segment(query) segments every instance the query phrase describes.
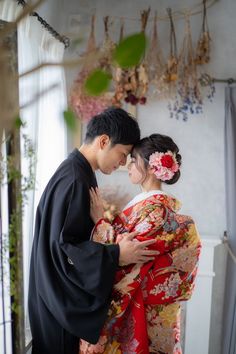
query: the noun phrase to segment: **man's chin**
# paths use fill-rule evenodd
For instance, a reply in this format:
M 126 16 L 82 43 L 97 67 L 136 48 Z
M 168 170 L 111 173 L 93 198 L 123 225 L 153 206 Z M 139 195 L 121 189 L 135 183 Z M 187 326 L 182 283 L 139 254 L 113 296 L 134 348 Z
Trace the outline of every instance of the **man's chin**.
M 117 168 L 113 167 L 115 168 L 105 169 L 104 170 L 100 169 L 100 170 L 103 174 L 110 175 L 111 174 L 119 168 Z
M 102 173 L 106 175 L 110 175 L 114 170 L 101 170 Z

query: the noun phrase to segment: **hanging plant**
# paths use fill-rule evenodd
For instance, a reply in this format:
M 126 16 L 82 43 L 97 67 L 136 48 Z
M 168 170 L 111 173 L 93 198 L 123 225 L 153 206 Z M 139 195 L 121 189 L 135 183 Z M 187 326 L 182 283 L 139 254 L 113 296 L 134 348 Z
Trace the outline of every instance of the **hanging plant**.
M 135 63 L 136 66 L 129 68 L 125 69 L 126 65 L 122 65 L 122 60 L 117 60 L 122 66 L 124 68 L 117 67 L 115 71 L 114 77 L 115 87 L 115 93 L 113 99 L 113 104 L 117 106 L 121 106 L 123 100 L 127 103 L 134 105 L 146 103 L 146 95 L 148 88 L 148 75 L 145 61 L 138 64 L 143 56 L 146 48 L 146 43 L 145 30 L 150 12 L 150 7 L 148 10 L 144 10 L 141 14 L 141 33 L 131 36 L 123 40 L 123 30 L 124 32 L 123 24 L 121 25 L 120 36 L 120 42 L 118 47 L 115 52 L 114 58 L 116 58 L 119 51 L 121 52 L 120 59 L 127 57 L 129 64 Z M 127 55 L 130 51 L 134 56 L 129 59 Z M 131 45 L 127 45 L 129 40 Z M 132 47 L 135 45 L 135 48 Z M 140 43 L 142 44 L 140 47 Z
M 186 121 L 188 117 L 188 113 L 195 113 L 197 114 L 202 112 L 202 101 L 197 74 L 196 64 L 194 60 L 194 56 L 193 49 L 191 32 L 189 15 L 187 12 L 186 16 L 185 33 L 182 47 L 178 61 L 178 77 L 177 90 L 174 102 L 168 105 L 171 113 L 171 117 L 175 116 L 176 119 L 181 118 Z
M 211 102 L 212 102 L 215 94 L 216 89 L 215 88 L 214 81 L 211 77 L 211 76 L 205 73 L 200 76 L 199 81 L 200 84 L 202 89 L 202 94 L 205 99 L 205 97 Z
M 122 45 L 124 34 L 124 23 L 122 19 L 121 21 L 120 30 L 119 43 L 115 51 L 114 50 L 113 58 L 118 62 L 119 66 L 115 66 L 114 71 L 114 75 L 113 79 L 114 83 L 114 90 L 115 92 L 113 97 L 112 98 L 112 104 L 117 107 L 121 107 L 122 105 L 122 101 L 124 100 L 126 92 L 124 86 L 125 82 L 125 78 L 127 70 L 128 69 L 125 69 L 120 66 L 124 62 L 127 66 L 127 61 L 125 61 L 119 51 Z M 130 45 L 129 48 L 130 50 Z M 128 58 L 129 60 L 129 55 Z
M 153 30 L 151 42 L 149 48 L 146 59 L 146 65 L 148 69 L 149 89 L 149 96 L 153 98 L 158 99 L 166 98 L 168 93 L 168 85 L 164 79 L 165 65 L 159 38 L 157 28 L 157 12 L 155 12 L 154 20 L 153 25 Z
M 178 63 L 177 50 L 176 37 L 174 25 L 171 8 L 167 8 L 167 13 L 169 17 L 170 25 L 170 52 L 166 65 L 165 73 L 163 78 L 165 82 L 169 83 L 169 88 L 172 89 L 173 87 L 172 83 L 173 84 L 177 81 L 178 77 Z
M 208 63 L 210 60 L 210 43 L 211 39 L 208 26 L 207 17 L 206 0 L 203 0 L 203 19 L 201 32 L 197 43 L 195 60 L 196 64 L 201 65 Z
M 103 70 L 106 71 L 111 74 L 112 72 L 112 63 L 113 59 L 112 59 L 114 48 L 115 50 L 115 44 L 110 37 L 109 32 L 109 27 L 112 23 L 109 23 L 109 16 L 105 16 L 103 19 L 104 23 L 104 40 L 101 46 L 100 51 L 100 56 L 99 61 L 98 68 Z
M 108 74 L 105 72 L 101 72 L 101 68 L 108 69 L 108 52 L 109 54 L 108 45 L 109 37 L 107 32 L 108 28 L 107 25 L 108 19 L 104 19 L 105 29 L 105 40 L 100 53 L 96 47 L 95 34 L 94 35 L 95 19 L 95 15 L 93 15 L 91 22 L 91 29 L 85 53 L 81 56 L 84 58 L 84 63 L 77 77 L 72 86 L 70 94 L 70 106 L 77 117 L 83 121 L 89 121 L 94 115 L 98 114 L 111 105 L 111 95 L 107 93 L 100 94 L 107 89 L 109 82 Z M 93 59 L 97 56 L 100 60 L 98 65 L 96 60 Z M 98 84 L 94 85 L 94 81 L 98 80 Z

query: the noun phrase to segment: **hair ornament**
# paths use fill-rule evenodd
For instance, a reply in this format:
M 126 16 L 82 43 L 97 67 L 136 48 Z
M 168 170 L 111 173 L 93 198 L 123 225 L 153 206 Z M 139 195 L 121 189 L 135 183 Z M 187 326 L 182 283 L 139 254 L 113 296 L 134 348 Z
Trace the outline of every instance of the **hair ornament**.
M 150 155 L 149 160 L 149 165 L 153 168 L 155 169 L 155 175 L 158 179 L 162 181 L 171 180 L 176 172 L 179 170 L 179 165 L 176 159 L 176 154 L 170 151 L 168 151 L 164 153 L 162 152 L 156 152 Z

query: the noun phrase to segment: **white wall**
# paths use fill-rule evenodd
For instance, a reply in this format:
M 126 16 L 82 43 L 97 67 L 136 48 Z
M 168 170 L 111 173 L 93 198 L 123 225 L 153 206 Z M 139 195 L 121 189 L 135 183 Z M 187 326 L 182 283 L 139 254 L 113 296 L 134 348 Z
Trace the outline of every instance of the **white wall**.
M 212 103 L 206 100 L 203 109 L 203 114 L 191 115 L 188 121 L 184 122 L 180 120 L 170 119 L 166 102 L 151 102 L 144 106 L 138 107 L 137 116 L 142 132 L 142 136 L 157 132 L 172 136 L 179 146 L 183 158 L 182 177 L 178 183 L 165 189 L 176 195 L 183 203 L 182 211 L 193 216 L 198 226 L 200 233 L 209 235 L 213 238 L 221 238 L 226 227 L 225 207 L 224 162 L 224 84 L 216 84 L 216 92 Z M 147 9 L 150 4 L 152 10 L 157 10 L 160 15 L 165 13 L 165 8 L 170 7 L 174 9 L 195 6 L 200 1 L 190 0 L 181 1 L 169 0 L 161 1 L 151 0 L 147 1 L 141 0 L 112 0 L 108 1 L 102 0 L 61 0 L 59 2 L 62 13 L 59 27 L 62 31 L 67 32 L 70 15 L 81 14 L 81 33 L 86 40 L 89 30 L 89 15 L 96 9 L 97 18 L 96 29 L 97 40 L 100 44 L 103 37 L 103 24 L 102 19 L 103 15 L 121 16 L 138 19 L 140 10 Z M 211 62 L 204 70 L 214 77 L 221 78 L 236 77 L 236 36 L 234 35 L 236 28 L 235 16 L 236 12 L 236 0 L 219 0 L 208 10 L 208 22 L 212 38 Z M 221 323 L 226 254 L 220 245 L 216 251 L 215 266 L 216 277 L 213 287 L 213 300 L 210 353 L 221 354 L 220 345 Z M 133 195 L 139 191 L 136 186 L 130 186 L 126 173 L 119 171 L 108 177 L 98 174 L 98 181 L 101 186 L 110 185 L 122 185 L 125 192 L 129 191 Z M 159 31 L 164 53 L 168 53 L 168 42 L 169 34 L 168 23 L 161 21 L 159 25 Z M 201 15 L 195 15 L 191 20 L 193 38 L 195 42 L 199 35 L 201 20 Z M 124 27 L 129 32 L 136 32 L 139 28 L 139 21 L 127 20 Z M 111 33 L 112 37 L 116 40 L 118 36 L 119 20 L 114 18 Z M 182 38 L 185 23 L 180 19 L 176 24 L 177 38 Z M 76 69 L 67 73 L 68 89 L 76 73 Z M 66 57 L 71 57 L 79 54 L 68 51 Z M 86 41 L 80 47 L 82 51 Z

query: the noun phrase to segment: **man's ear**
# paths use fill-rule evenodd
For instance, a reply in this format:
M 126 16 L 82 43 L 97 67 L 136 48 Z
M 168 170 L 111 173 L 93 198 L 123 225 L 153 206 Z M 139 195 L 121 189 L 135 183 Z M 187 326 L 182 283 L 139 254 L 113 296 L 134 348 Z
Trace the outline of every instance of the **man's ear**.
M 99 137 L 99 141 L 98 139 L 99 146 L 102 150 L 103 149 L 109 145 L 110 141 L 110 139 L 108 135 L 104 134 L 100 136 Z

